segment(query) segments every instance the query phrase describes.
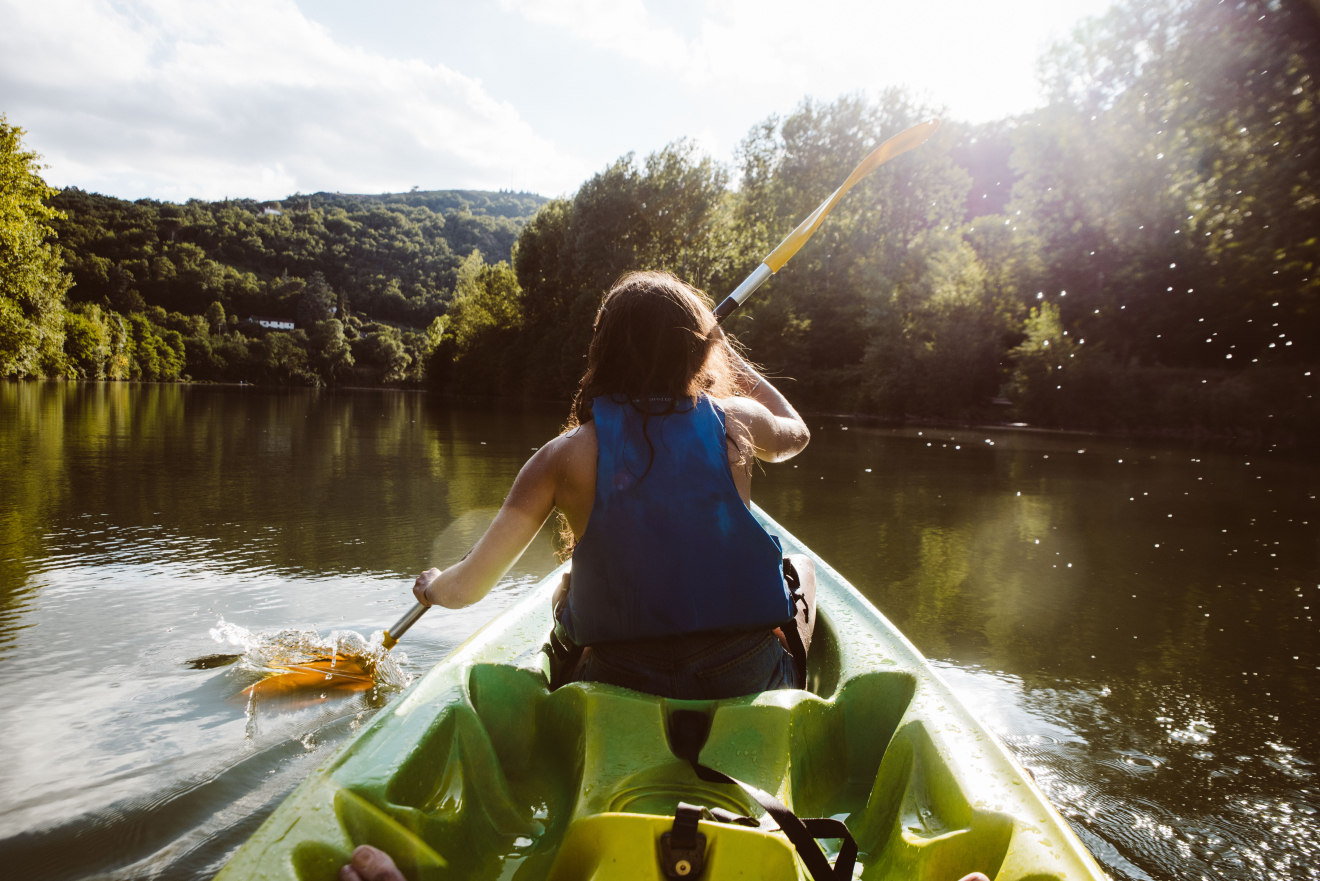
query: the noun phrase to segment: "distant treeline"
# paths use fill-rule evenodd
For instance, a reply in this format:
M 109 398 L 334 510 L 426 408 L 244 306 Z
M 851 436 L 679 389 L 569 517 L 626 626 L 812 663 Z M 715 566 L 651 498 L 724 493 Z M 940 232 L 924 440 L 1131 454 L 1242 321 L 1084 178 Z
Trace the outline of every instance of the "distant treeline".
M 878 170 L 842 202 L 812 242 L 726 326 L 804 409 L 955 421 L 1016 421 L 1083 428 L 1195 431 L 1297 439 L 1320 428 L 1312 366 L 1320 365 L 1320 201 L 1317 196 L 1320 39 L 1316 17 L 1304 3 L 1126 0 L 1049 50 L 1040 65 L 1049 103 L 1031 114 L 976 126 L 947 121 L 931 142 Z M 67 189 L 48 200 L 48 224 L 75 285 L 51 301 L 68 331 L 48 320 L 47 348 L 0 360 L 0 374 L 423 384 L 445 392 L 566 398 L 581 375 L 594 312 L 610 282 L 629 269 L 665 268 L 721 298 L 883 138 L 938 112 L 898 89 L 815 103 L 754 127 L 729 168 L 682 140 L 642 160 L 628 154 L 584 183 L 572 198 L 548 201 L 526 194 L 443 192 L 370 197 L 320 194 L 270 202 L 129 203 Z M 259 327 L 250 316 L 295 321 L 292 333 Z M 27 320 L 41 325 L 38 307 L 23 307 Z
M 508 259 L 520 229 L 546 199 L 535 195 L 453 191 L 371 196 L 349 196 L 322 193 L 260 204 L 252 200 L 192 201 L 182 205 L 145 200 L 130 202 L 67 188 L 47 203 L 65 216 L 52 222 L 75 284 L 68 298 L 73 302 L 93 302 L 128 315 L 152 305 L 187 314 L 199 314 L 217 300 L 232 313 L 295 319 L 303 285 L 317 272 L 358 314 L 423 327 L 444 312 L 462 260 L 475 249 L 491 260 Z
M 445 312 L 467 258 L 507 260 L 523 224 L 547 200 L 534 194 L 448 191 L 366 196 L 321 193 L 273 202 L 237 200 L 175 204 L 144 200 L 132 202 L 70 189 L 51 194 L 41 209 L 50 244 L 48 263 L 62 259 L 64 274 L 52 269 L 45 295 L 11 298 L 29 318 L 31 332 L 0 336 L 0 375 L 39 375 L 105 379 L 239 381 L 267 383 L 420 385 L 432 343 L 422 330 Z M 20 150 L 17 129 L 6 125 L 6 163 L 35 178 L 35 157 Z

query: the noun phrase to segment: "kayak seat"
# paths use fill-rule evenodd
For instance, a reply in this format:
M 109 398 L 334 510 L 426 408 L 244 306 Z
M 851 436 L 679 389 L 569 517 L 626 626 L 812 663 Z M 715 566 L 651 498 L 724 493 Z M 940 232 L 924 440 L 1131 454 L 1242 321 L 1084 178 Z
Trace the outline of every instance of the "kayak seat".
M 335 798 L 334 809 L 348 841 L 406 854 L 420 878 L 497 877 L 497 865 L 560 860 L 566 866 L 585 867 L 578 842 L 598 839 L 606 817 L 618 817 L 630 835 L 648 835 L 670 822 L 679 800 L 756 818 L 765 812 L 737 787 L 702 782 L 672 750 L 666 734 L 669 715 L 681 708 L 708 714 L 712 726 L 701 762 L 773 793 L 802 816 L 850 816 L 866 809 L 888 742 L 910 704 L 916 681 L 907 671 L 874 671 L 851 678 L 830 701 L 803 690 L 783 690 L 718 701 L 676 701 L 597 683 L 572 683 L 550 693 L 541 671 L 504 663 L 467 666 L 462 682 L 443 697 L 448 709 L 399 749 L 405 757 L 387 777 L 366 781 L 358 768 L 344 775 L 352 780 Z M 712 836 L 727 853 L 751 860 L 756 847 L 770 848 L 754 859 L 767 867 L 765 877 L 780 877 L 773 868 L 793 849 L 780 837 L 718 825 Z M 548 862 L 528 877 L 561 877 Z
M 516 870 L 520 878 L 649 878 L 661 871 L 649 856 L 639 864 L 636 847 L 653 854 L 680 801 L 758 819 L 774 830 L 761 807 L 737 786 L 702 781 L 669 742 L 670 719 L 678 709 L 706 714 L 710 728 L 700 763 L 771 793 L 799 816 L 844 819 L 862 852 L 867 877 L 946 879 L 947 873 L 971 865 L 961 874 L 1001 863 L 1011 835 L 1011 821 L 989 809 L 973 809 L 921 721 L 908 721 L 917 681 L 911 672 L 865 654 L 864 646 L 850 644 L 845 664 L 838 629 L 821 613 L 812 650 L 809 690 L 787 689 L 722 700 L 673 700 L 600 683 L 570 683 L 551 693 L 543 667 L 528 656 L 511 663 L 474 663 L 455 667 L 453 680 L 430 698 L 445 706 L 440 714 L 415 713 L 420 725 L 392 727 L 395 743 L 367 742 L 359 752 L 372 756 L 371 766 L 390 770 L 373 777 L 349 759 L 333 807 L 345 846 L 372 843 L 407 864 L 408 878 L 496 878 Z M 762 878 L 799 878 L 792 847 L 779 833 L 703 821 L 711 861 L 735 859 L 758 866 Z M 303 853 L 309 870 L 299 878 L 331 878 L 315 867 L 328 865 L 324 850 Z M 377 753 L 402 757 L 384 762 Z

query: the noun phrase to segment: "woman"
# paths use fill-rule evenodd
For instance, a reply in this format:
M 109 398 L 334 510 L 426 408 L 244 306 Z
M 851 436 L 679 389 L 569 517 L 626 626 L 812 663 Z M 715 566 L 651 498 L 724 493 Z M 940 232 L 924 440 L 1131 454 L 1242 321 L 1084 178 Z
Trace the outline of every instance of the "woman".
M 797 635 L 807 648 L 814 623 L 814 570 L 808 557 L 792 557 L 792 567 L 783 566 L 778 540 L 768 535 L 748 510 L 754 460 L 779 462 L 798 454 L 810 440 L 805 422 L 771 383 L 747 365 L 727 343 L 701 293 L 667 273 L 645 272 L 625 275 L 610 289 L 597 316 L 587 365 L 566 431 L 536 452 L 521 470 L 505 503 L 485 535 L 462 561 L 445 570 L 429 569 L 417 578 L 413 593 L 422 604 L 460 607 L 479 601 L 520 556 L 554 509 L 561 511 L 574 542 L 572 579 L 562 584 L 555 615 L 564 634 L 589 649 L 574 676 L 676 698 L 720 698 L 803 684 L 789 648 Z M 784 571 L 792 569 L 801 589 L 790 593 Z M 779 625 L 792 621 L 796 633 L 785 634 Z

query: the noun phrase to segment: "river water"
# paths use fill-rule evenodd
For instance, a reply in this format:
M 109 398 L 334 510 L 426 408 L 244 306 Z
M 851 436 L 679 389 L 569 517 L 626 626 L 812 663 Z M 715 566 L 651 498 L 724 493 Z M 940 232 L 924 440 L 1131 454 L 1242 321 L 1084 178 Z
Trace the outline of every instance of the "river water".
M 490 519 L 523 461 L 557 431 L 563 406 L 440 402 L 419 394 L 171 386 L 0 382 L 0 864 L 6 877 L 208 879 L 286 794 L 394 692 L 336 687 L 255 698 L 243 693 L 260 675 L 231 660 L 238 649 L 210 632 L 266 634 L 289 628 L 371 634 L 409 607 L 412 575 L 460 556 Z M 1270 453 L 1009 430 L 884 429 L 815 418 L 811 447 L 791 463 L 767 467 L 752 486 L 757 502 L 853 582 L 917 644 L 984 722 L 1009 745 L 1112 876 L 1123 879 L 1320 879 L 1320 639 L 1320 468 Z M 500 586 L 474 608 L 426 615 L 397 650 L 404 675 L 421 673 L 554 566 L 553 545 L 544 533 Z

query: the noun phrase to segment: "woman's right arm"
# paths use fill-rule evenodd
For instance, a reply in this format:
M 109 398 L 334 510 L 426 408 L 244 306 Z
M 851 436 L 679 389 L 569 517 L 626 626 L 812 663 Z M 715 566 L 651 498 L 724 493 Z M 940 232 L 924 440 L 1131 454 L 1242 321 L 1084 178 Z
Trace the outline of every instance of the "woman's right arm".
M 756 457 L 765 461 L 778 462 L 791 458 L 801 452 L 810 441 L 810 433 L 805 422 L 795 409 L 768 379 L 758 373 L 743 362 L 744 371 L 740 380 L 742 395 L 731 407 L 750 434 Z

